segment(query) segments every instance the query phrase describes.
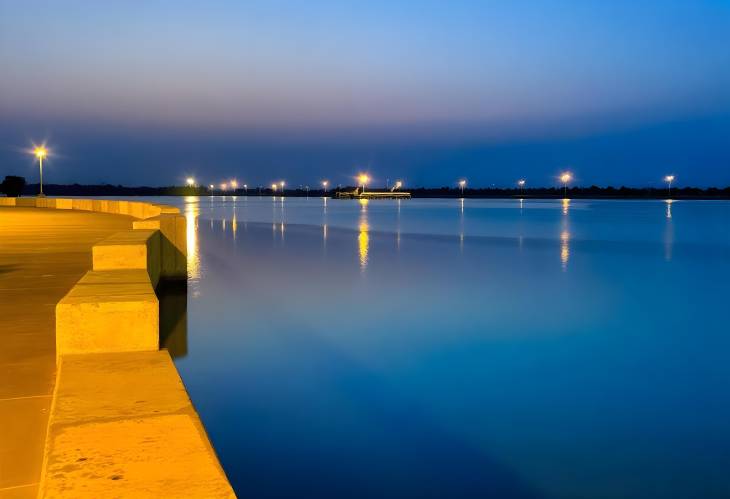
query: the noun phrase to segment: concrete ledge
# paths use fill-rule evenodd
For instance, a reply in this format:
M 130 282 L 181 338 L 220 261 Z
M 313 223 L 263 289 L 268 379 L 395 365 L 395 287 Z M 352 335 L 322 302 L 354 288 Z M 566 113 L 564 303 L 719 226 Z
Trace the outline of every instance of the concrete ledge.
M 53 407 L 50 415 L 44 464 L 39 493 L 42 498 L 89 497 L 100 498 L 123 497 L 154 498 L 162 497 L 217 498 L 231 498 L 235 497 L 167 351 L 139 353 L 101 354 L 64 357 L 59 367 Z
M 158 216 L 142 220 L 134 220 L 133 225 L 134 230 L 145 229 L 152 229 L 159 230 L 162 235 L 161 242 L 161 256 L 160 258 L 162 263 L 161 276 L 169 278 L 174 277 L 186 277 L 187 271 L 187 226 L 185 217 L 179 214 L 169 213 L 164 213 Z
M 180 210 L 175 207 L 154 203 L 120 200 L 102 200 L 86 198 L 79 198 L 21 197 L 17 198 L 11 197 L 0 197 L 0 206 L 35 207 L 39 208 L 68 209 L 127 215 L 137 219 L 143 219 L 155 217 L 164 214 L 180 214 Z
M 56 306 L 56 358 L 69 354 L 155 350 L 159 349 L 159 303 L 146 270 L 106 270 L 108 271 L 89 271 Z
M 160 232 L 156 230 L 137 229 L 130 231 L 119 232 L 96 244 L 92 247 L 93 270 L 97 271 L 110 270 L 120 270 L 137 269 L 146 270 L 153 287 L 156 287 L 159 281 L 161 266 Z M 174 254 L 171 259 L 174 261 Z

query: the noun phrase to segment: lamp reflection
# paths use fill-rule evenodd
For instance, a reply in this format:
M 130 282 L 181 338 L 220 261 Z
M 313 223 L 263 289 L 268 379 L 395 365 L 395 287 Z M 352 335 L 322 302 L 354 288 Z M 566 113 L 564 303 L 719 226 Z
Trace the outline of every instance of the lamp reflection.
M 567 266 L 570 256 L 570 249 L 569 245 L 570 239 L 570 233 L 566 230 L 562 231 L 560 236 L 561 242 L 561 246 L 560 257 L 563 270 L 567 270 Z
M 672 217 L 672 200 L 666 200 L 666 205 L 665 222 L 666 220 L 664 235 L 664 256 L 666 261 L 671 261 L 673 255 L 674 229 Z
M 189 196 L 185 198 L 186 237 L 187 235 L 187 272 L 190 279 L 195 280 L 199 279 L 200 275 L 200 259 L 198 243 L 198 217 L 200 212 L 199 201 L 197 197 Z
M 361 207 L 359 225 L 358 243 L 360 268 L 361 272 L 365 271 L 368 264 L 369 242 L 369 237 L 368 232 L 369 230 L 367 209 L 369 200 L 367 199 L 361 199 L 359 200 Z
M 569 229 L 569 215 L 570 199 L 566 198 L 562 200 L 562 218 L 560 239 L 561 243 L 560 252 L 560 259 L 563 272 L 567 270 L 567 266 L 570 258 L 570 241 L 571 235 Z

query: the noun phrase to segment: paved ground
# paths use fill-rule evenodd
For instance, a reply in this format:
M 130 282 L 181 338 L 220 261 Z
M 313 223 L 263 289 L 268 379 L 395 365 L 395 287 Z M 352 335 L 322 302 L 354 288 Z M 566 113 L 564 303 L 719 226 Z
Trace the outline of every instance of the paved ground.
M 131 228 L 131 217 L 72 211 L 0 207 L 0 499 L 36 497 L 49 408 L 55 377 L 55 351 L 54 306 L 91 266 L 91 246 L 116 231 Z

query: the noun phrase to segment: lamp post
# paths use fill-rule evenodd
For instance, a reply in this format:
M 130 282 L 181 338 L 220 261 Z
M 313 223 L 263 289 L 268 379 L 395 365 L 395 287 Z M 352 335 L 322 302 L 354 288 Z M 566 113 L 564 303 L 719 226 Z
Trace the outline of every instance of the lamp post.
M 44 145 L 35 147 L 33 152 L 35 156 L 39 160 L 40 178 L 40 191 L 37 197 L 45 197 L 43 190 L 43 159 L 47 156 L 48 152 Z
M 271 186 L 272 192 L 272 196 L 274 196 L 276 195 L 277 185 L 276 183 L 272 183 Z
M 234 195 L 238 185 L 237 180 L 234 179 L 230 181 L 230 185 L 231 185 L 234 192 Z
M 323 191 L 326 195 L 329 182 L 327 180 L 325 180 L 321 182 L 323 187 Z
M 526 180 L 524 179 L 519 179 L 517 183 L 520 189 L 520 195 L 522 196 L 524 191 L 524 187 L 526 183 Z
M 567 197 L 567 185 L 572 179 L 572 174 L 569 172 L 565 172 L 561 174 L 560 179 L 564 186 L 564 197 L 568 198 Z
M 284 181 L 280 181 L 279 184 L 281 190 L 281 194 L 282 198 L 284 197 L 284 193 L 285 191 L 284 186 L 285 188 L 285 183 Z
M 365 188 L 370 179 L 368 175 L 364 174 L 360 174 L 358 178 L 358 180 L 362 188 L 361 194 L 364 194 L 365 190 Z
M 245 184 L 243 186 L 246 197 L 247 196 L 248 186 L 249 185 Z
M 391 191 L 393 192 L 401 188 L 403 184 L 402 181 L 399 180 L 395 182 L 393 187 Z
M 670 198 L 671 195 L 671 186 L 674 180 L 675 180 L 675 176 L 673 175 L 668 175 L 664 177 L 664 180 L 667 184 L 667 193 Z
M 466 184 L 466 180 L 462 179 L 463 180 L 460 180 L 458 184 L 460 188 L 461 192 L 461 196 L 463 199 L 464 195 L 464 191 Z

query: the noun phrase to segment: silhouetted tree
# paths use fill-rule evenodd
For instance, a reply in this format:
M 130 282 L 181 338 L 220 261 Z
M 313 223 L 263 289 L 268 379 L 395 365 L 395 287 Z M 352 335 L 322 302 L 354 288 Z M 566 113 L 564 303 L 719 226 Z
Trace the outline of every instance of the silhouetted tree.
M 22 192 L 26 184 L 26 181 L 24 177 L 16 176 L 6 176 L 4 180 L 0 185 L 0 192 L 4 193 L 9 197 L 18 197 Z

